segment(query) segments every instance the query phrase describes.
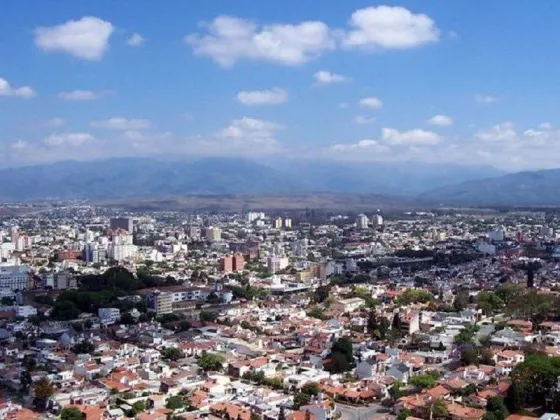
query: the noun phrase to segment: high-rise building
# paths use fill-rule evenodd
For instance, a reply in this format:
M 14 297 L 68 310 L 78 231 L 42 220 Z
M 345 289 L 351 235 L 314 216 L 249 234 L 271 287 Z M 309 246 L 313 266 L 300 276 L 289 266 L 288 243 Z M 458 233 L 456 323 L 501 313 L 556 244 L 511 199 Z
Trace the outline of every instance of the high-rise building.
M 0 266 L 0 289 L 7 289 L 11 291 L 22 290 L 26 290 L 30 288 L 31 284 L 31 276 L 29 267 L 26 265 L 20 265 L 16 266 Z
M 267 263 L 267 267 L 270 274 L 274 274 L 279 271 L 282 270 L 288 266 L 289 262 L 288 258 L 274 255 L 269 257 L 268 258 Z
M 382 216 L 378 214 L 374 214 L 372 218 L 372 222 L 374 226 L 382 226 L 384 221 Z
M 212 242 L 217 242 L 221 241 L 222 230 L 220 228 L 216 227 L 210 227 L 205 229 L 205 237 L 207 241 Z
M 284 224 L 285 228 L 290 229 L 292 226 L 292 220 L 289 218 L 285 218 L 284 220 Z
M 121 231 L 112 236 L 112 242 L 110 245 L 108 250 L 109 258 L 115 261 L 122 261 L 126 259 L 135 258 L 137 250 L 137 246 L 133 244 L 133 235 Z
M 199 240 L 201 235 L 201 230 L 199 226 L 190 226 L 188 229 L 188 235 L 190 239 L 195 240 Z
M 234 271 L 233 264 L 234 266 L 233 260 L 233 256 L 229 255 L 222 258 L 221 257 L 220 264 L 220 268 L 222 272 L 228 273 Z
M 147 306 L 148 312 L 154 312 L 157 316 L 165 314 L 169 314 L 173 312 L 173 306 L 172 308 L 173 300 L 173 294 L 171 293 L 155 290 L 147 296 Z
M 110 221 L 110 229 L 114 231 L 121 229 L 126 231 L 130 234 L 134 233 L 133 232 L 133 227 L 134 223 L 132 218 L 111 218 Z
M 368 227 L 368 217 L 364 214 L 359 214 L 356 219 L 356 227 L 359 229 L 367 229 Z
M 277 229 L 281 229 L 282 227 L 282 223 L 283 221 L 281 217 L 279 217 L 275 219 L 274 223 L 274 227 Z
M 242 254 L 237 254 L 233 256 L 233 270 L 236 271 L 243 271 L 245 266 L 245 262 L 244 257 Z

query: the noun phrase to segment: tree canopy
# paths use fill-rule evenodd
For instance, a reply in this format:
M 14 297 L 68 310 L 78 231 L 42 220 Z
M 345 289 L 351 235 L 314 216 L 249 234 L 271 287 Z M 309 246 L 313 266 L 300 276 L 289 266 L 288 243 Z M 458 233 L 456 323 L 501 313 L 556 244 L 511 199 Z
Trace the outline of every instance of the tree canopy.
M 201 356 L 197 364 L 205 371 L 218 371 L 222 369 L 224 364 L 226 360 L 224 356 L 215 353 L 207 352 Z

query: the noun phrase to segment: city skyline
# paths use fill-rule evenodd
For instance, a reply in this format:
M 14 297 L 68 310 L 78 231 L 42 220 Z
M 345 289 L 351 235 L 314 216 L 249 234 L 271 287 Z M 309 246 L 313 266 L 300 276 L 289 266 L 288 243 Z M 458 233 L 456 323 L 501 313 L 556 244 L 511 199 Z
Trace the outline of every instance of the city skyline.
M 291 0 L 280 5 L 240 2 L 172 2 L 165 5 L 137 4 L 128 9 L 126 3 L 102 1 L 86 6 L 63 0 L 45 10 L 31 7 L 24 0 L 5 12 L 0 31 L 0 54 L 8 59 L 0 63 L 0 120 L 4 135 L 0 138 L 1 166 L 14 166 L 71 159 L 85 160 L 118 156 L 192 157 L 217 156 L 240 156 L 258 159 L 263 156 L 307 157 L 340 160 L 406 160 L 490 165 L 509 170 L 558 167 L 559 135 L 554 109 L 560 98 L 555 78 L 558 62 L 554 55 L 558 31 L 553 18 L 560 5 L 549 2 L 526 7 L 499 0 L 475 9 L 468 1 L 455 2 L 452 7 L 433 1 L 331 3 L 317 10 Z

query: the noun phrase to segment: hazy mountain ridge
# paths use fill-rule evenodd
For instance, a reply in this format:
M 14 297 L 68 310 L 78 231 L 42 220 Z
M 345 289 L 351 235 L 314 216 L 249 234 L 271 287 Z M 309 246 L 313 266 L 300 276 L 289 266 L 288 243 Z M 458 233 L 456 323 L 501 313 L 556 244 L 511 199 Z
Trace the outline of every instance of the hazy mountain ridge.
M 551 206 L 560 205 L 560 169 L 548 169 L 550 170 L 525 171 L 492 178 L 468 181 L 457 185 L 451 185 L 433 189 L 422 194 L 421 198 L 428 201 L 435 201 L 445 204 L 453 204 L 519 206 Z
M 358 193 L 413 197 L 426 191 L 456 182 L 501 175 L 499 170 L 489 167 L 474 167 L 446 164 L 432 164 L 409 162 L 342 163 L 323 161 L 294 161 L 278 160 L 262 164 L 242 158 L 207 158 L 194 161 L 163 161 L 147 158 L 115 158 L 111 159 L 86 162 L 70 161 L 0 170 L 0 198 L 6 200 L 29 200 L 46 198 L 61 199 L 83 198 L 87 199 L 162 196 L 249 194 L 292 194 L 310 192 Z

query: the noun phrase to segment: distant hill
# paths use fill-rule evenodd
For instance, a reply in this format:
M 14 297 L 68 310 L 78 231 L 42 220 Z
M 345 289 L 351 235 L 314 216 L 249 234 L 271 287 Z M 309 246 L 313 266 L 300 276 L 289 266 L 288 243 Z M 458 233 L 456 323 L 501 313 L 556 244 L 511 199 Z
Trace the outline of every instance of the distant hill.
M 446 204 L 453 204 L 519 206 L 553 206 L 560 205 L 560 169 L 553 169 L 549 170 L 527 171 L 491 178 L 470 181 L 434 189 L 426 192 L 420 196 L 424 200 Z
M 431 189 L 468 180 L 501 175 L 495 168 L 407 162 L 340 163 L 324 161 L 291 161 L 280 158 L 262 163 L 240 158 L 209 158 L 193 161 L 163 161 L 147 158 L 116 158 L 87 162 L 66 161 L 50 164 L 4 169 L 0 170 L 0 200 L 71 199 L 102 199 L 136 197 L 176 197 L 188 195 L 284 195 L 312 192 L 372 194 L 412 197 Z

